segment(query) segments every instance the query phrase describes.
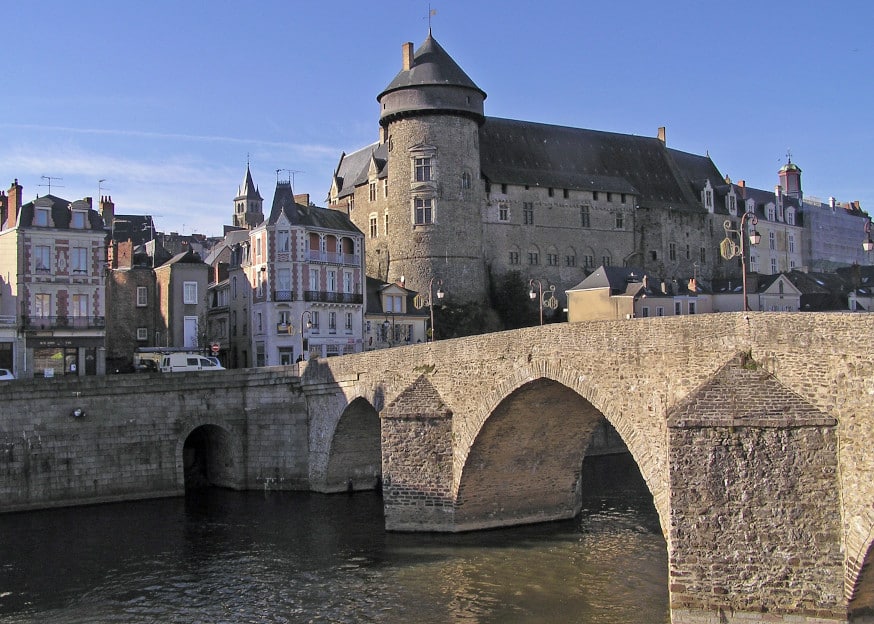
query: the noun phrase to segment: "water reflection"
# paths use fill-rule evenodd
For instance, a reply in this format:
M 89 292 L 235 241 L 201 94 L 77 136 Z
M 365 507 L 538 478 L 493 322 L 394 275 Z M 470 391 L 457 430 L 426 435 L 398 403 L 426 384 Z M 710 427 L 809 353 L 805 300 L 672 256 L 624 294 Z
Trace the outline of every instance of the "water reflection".
M 385 533 L 381 498 L 373 493 L 328 495 L 210 490 L 188 497 L 0 516 L 2 574 L 0 578 L 0 622 L 92 623 L 189 622 L 382 622 L 464 623 L 520 622 L 668 623 L 666 548 L 650 498 L 629 457 L 588 459 L 585 468 L 587 497 L 582 515 L 571 521 L 455 535 Z

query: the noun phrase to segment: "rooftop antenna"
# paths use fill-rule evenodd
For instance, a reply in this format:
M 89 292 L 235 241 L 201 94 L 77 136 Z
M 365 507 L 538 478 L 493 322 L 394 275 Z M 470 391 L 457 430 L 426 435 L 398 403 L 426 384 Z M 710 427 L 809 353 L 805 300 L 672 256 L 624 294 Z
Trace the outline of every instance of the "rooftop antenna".
M 41 178 L 47 180 L 47 184 L 41 184 L 38 186 L 48 186 L 48 193 L 51 194 L 52 180 L 61 180 L 64 178 L 43 175 Z M 56 187 L 65 188 L 60 185 L 56 185 Z
M 298 173 L 305 173 L 304 171 L 298 170 L 287 170 L 291 177 L 291 180 L 292 190 L 294 190 L 294 186 L 295 174 Z
M 103 187 L 101 184 L 108 180 L 104 179 L 100 179 L 98 182 L 98 201 L 101 201 L 103 196 L 102 193 L 103 190 L 110 190 L 110 189 Z

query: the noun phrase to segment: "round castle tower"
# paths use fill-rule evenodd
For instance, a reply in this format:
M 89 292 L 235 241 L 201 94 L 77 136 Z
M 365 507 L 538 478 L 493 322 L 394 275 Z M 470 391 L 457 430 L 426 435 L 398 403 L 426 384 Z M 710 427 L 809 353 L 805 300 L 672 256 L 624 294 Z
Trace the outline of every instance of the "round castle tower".
M 389 281 L 405 277 L 407 287 L 428 296 L 429 281 L 442 279 L 449 302 L 485 301 L 487 289 L 480 208 L 484 203 L 484 190 L 480 177 L 479 126 L 484 122 L 483 103 L 486 95 L 464 72 L 430 34 L 414 54 L 412 42 L 403 45 L 403 69 L 377 98 L 381 108 L 381 141 L 387 144 L 389 207 L 387 211 L 389 267 Z

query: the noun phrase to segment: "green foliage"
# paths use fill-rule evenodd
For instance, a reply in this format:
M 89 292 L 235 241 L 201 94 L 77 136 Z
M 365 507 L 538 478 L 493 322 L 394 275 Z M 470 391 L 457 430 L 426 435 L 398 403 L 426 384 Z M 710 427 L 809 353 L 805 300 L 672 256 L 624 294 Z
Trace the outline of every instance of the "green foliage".
M 467 303 L 458 305 L 447 304 L 434 308 L 436 335 L 437 340 L 475 335 L 497 331 L 502 329 L 500 320 L 495 312 L 488 305 L 479 303 Z
M 492 307 L 501 321 L 504 329 L 515 329 L 530 326 L 537 324 L 538 320 L 529 296 L 529 288 L 518 271 L 511 271 L 497 277 L 490 273 L 489 278 L 490 297 L 492 302 Z

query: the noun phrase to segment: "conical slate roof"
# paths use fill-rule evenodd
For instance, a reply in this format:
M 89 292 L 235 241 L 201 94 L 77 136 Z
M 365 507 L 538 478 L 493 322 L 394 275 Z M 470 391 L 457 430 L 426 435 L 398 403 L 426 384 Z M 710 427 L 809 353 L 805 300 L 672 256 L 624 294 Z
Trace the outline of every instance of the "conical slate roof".
M 247 168 L 242 185 L 239 187 L 237 199 L 243 199 L 241 198 L 262 200 L 263 199 L 260 195 L 258 188 L 254 183 L 251 174 L 249 166 L 247 164 Z
M 476 90 L 481 93 L 484 100 L 486 95 L 469 77 L 452 58 L 429 33 L 428 37 L 414 54 L 412 65 L 409 70 L 402 70 L 376 99 L 380 100 L 385 94 L 401 89 L 429 85 L 454 86 Z

